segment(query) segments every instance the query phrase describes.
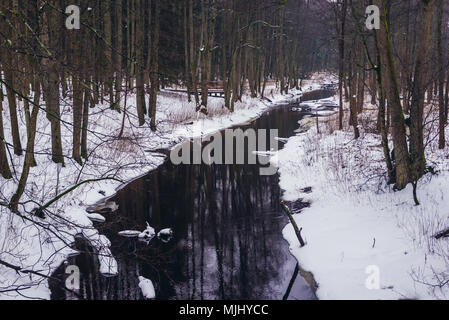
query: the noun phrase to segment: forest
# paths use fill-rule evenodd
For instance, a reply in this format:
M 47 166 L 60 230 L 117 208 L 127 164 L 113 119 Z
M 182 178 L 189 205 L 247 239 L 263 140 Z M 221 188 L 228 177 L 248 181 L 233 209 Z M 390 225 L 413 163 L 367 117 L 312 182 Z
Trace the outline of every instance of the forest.
M 448 121 L 449 89 L 449 2 L 440 0 L 69 0 L 0 0 L 0 271 L 0 299 L 170 299 L 279 299 L 292 296 L 296 288 L 301 299 L 447 299 L 449 257 L 447 214 L 449 184 Z M 278 129 L 282 150 L 259 150 L 253 154 L 259 158 L 258 164 L 172 164 L 167 156 L 177 146 L 204 140 L 235 126 L 250 130 Z M 81 269 L 82 287 L 66 287 L 66 264 Z M 279 169 L 273 177 L 259 177 L 254 167 L 270 162 Z M 376 265 L 382 289 L 371 290 L 364 281 Z M 248 261 L 277 260 L 273 247 L 283 259 L 257 268 Z M 329 277 L 331 272 L 341 272 L 347 291 Z M 240 288 L 232 270 L 239 273 L 241 280 L 254 286 L 251 290 Z M 267 294 L 270 280 L 284 291 Z M 342 234 L 341 248 L 327 245 Z M 284 217 L 282 227 L 267 211 Z M 295 277 L 275 273 L 282 266 Z M 216 262 L 218 270 L 209 270 L 207 259 Z M 338 268 L 341 251 L 349 256 Z M 122 282 L 135 293 L 126 296 Z M 249 155 L 247 144 L 238 146 Z

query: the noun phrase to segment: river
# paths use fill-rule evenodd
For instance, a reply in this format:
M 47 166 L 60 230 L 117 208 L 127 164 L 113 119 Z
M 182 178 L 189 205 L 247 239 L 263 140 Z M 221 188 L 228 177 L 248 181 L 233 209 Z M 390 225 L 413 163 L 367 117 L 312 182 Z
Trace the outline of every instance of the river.
M 168 158 L 165 163 L 143 177 L 132 182 L 120 190 L 113 199 L 120 206 L 117 212 L 105 215 L 107 219 L 105 223 L 95 224 L 97 229 L 111 240 L 111 250 L 118 263 L 119 275 L 115 277 L 104 277 L 99 272 L 98 261 L 93 251 L 84 240 L 78 239 L 75 246 L 82 254 L 68 259 L 67 263 L 77 265 L 81 272 L 81 286 L 79 296 L 66 292 L 58 281 L 49 281 L 52 299 L 125 300 L 138 300 L 143 298 L 138 285 L 140 275 L 152 280 L 155 286 L 157 299 L 208 300 L 245 300 L 316 299 L 313 292 L 297 272 L 295 258 L 290 254 L 287 242 L 282 238 L 282 230 L 289 221 L 279 206 L 281 194 L 278 175 L 264 176 L 259 174 L 259 165 L 173 165 Z M 297 104 L 281 105 L 271 109 L 254 121 L 238 127 L 244 129 L 279 129 L 279 137 L 291 137 L 299 127 L 298 121 L 307 114 L 293 109 Z M 149 244 L 130 238 L 119 237 L 118 232 L 124 230 L 143 230 L 147 222 L 156 229 L 173 228 L 174 238 L 166 244 L 155 237 Z M 333 95 L 333 91 L 325 88 L 308 99 L 326 98 Z M 63 280 L 65 267 L 63 264 L 52 276 Z M 291 205 L 298 211 L 306 204 L 299 201 Z

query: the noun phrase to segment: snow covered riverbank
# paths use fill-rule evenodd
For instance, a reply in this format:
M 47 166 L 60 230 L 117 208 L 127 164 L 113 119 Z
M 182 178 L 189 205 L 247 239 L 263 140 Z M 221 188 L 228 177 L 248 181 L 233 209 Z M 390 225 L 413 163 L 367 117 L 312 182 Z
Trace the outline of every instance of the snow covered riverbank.
M 135 105 L 135 96 L 129 95 L 126 104 L 129 111 L 125 117 L 125 124 L 122 138 L 118 138 L 123 119 L 123 115 L 109 109 L 108 105 L 97 106 L 91 109 L 88 146 L 89 150 L 89 161 L 82 166 L 71 160 L 70 153 L 66 154 L 66 164 L 63 168 L 52 163 L 50 153 L 50 130 L 48 121 L 42 113 L 38 120 L 38 133 L 36 141 L 36 160 L 39 166 L 32 168 L 20 210 L 21 214 L 29 220 L 24 220 L 4 207 L 0 207 L 0 260 L 5 261 L 24 270 L 41 273 L 48 276 L 69 256 L 76 254 L 70 247 L 77 235 L 81 234 L 90 241 L 102 257 L 102 270 L 109 275 L 116 273 L 117 266 L 109 250 L 108 240 L 95 229 L 89 215 L 85 211 L 86 207 L 113 195 L 117 189 L 137 177 L 142 176 L 162 163 L 165 158 L 157 150 L 171 148 L 186 139 L 212 133 L 218 130 L 254 119 L 272 106 L 296 100 L 299 92 L 293 91 L 287 95 L 280 95 L 275 87 L 267 87 L 265 96 L 272 101 L 251 98 L 244 96 L 241 102 L 236 103 L 235 110 L 232 114 L 223 107 L 223 100 L 219 98 L 209 98 L 209 116 L 195 112 L 194 103 L 188 103 L 185 96 L 177 93 L 162 91 L 159 97 L 157 119 L 158 131 L 152 132 L 148 126 L 137 127 L 137 119 L 133 116 Z M 35 298 L 46 299 L 50 298 L 47 279 L 34 274 L 20 273 L 0 264 L 0 299 Z M 104 179 L 108 179 L 84 184 L 59 200 L 49 208 L 50 212 L 44 221 L 28 214 L 37 206 L 48 201 L 61 192 L 78 183 L 87 179 Z M 63 143 L 69 153 L 72 136 L 71 117 L 71 99 L 61 101 L 63 122 L 62 133 Z M 22 165 L 23 157 L 12 163 L 15 174 L 14 179 L 0 181 L 2 198 L 6 200 L 10 199 L 16 188 Z M 10 128 L 6 127 L 6 140 L 11 142 Z M 22 132 L 22 141 L 26 141 L 26 132 Z M 19 113 L 20 121 L 24 122 L 24 114 Z M 8 116 L 4 114 L 6 124 L 10 123 Z M 107 221 L 109 215 L 113 212 L 104 215 Z M 2 288 L 9 289 L 3 293 Z
M 449 159 L 447 150 L 440 152 L 436 141 L 428 140 L 427 155 L 428 163 L 439 171 L 438 175 L 424 177 L 419 184 L 418 195 L 421 205 L 414 206 L 411 187 L 396 193 L 385 182 L 385 172 L 380 137 L 366 131 L 359 140 L 354 140 L 352 130 L 335 131 L 336 118 L 321 118 L 319 125 L 320 132 L 305 119 L 302 124 L 310 129 L 290 138 L 274 159 L 279 165 L 280 185 L 284 192 L 283 198 L 288 201 L 300 199 L 311 202 L 311 206 L 294 216 L 298 226 L 303 228 L 302 234 L 307 244 L 301 249 L 291 224 L 287 225 L 283 232 L 285 238 L 290 244 L 291 252 L 305 270 L 312 272 L 319 286 L 317 293 L 318 299 L 421 299 L 448 298 L 448 288 L 444 285 L 447 280 L 449 241 L 444 239 L 436 240 L 433 236 L 439 231 L 449 226 Z M 367 121 L 371 118 L 375 127 L 375 112 L 366 111 L 361 117 Z M 312 187 L 312 193 L 303 192 L 306 187 Z M 429 128 L 429 137 L 433 137 L 434 128 Z

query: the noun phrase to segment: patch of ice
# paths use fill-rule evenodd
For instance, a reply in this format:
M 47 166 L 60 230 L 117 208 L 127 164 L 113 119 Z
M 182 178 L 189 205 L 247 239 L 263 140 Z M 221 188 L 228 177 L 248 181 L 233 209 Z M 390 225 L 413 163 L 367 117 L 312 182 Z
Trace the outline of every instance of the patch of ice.
M 121 231 L 118 233 L 120 236 L 132 238 L 138 237 L 141 233 L 140 231 L 132 230 L 123 230 L 125 231 Z

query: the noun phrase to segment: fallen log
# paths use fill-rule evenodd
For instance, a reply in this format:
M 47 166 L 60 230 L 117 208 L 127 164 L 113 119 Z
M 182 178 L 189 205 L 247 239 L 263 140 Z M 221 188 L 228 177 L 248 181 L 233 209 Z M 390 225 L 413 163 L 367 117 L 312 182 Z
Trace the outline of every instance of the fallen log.
M 299 241 L 301 247 L 305 247 L 305 243 L 301 235 L 302 227 L 300 230 L 298 227 L 294 219 L 290 209 L 288 207 L 282 200 L 281 203 L 280 202 L 282 208 L 287 215 L 289 219 L 292 224 L 296 235 Z

